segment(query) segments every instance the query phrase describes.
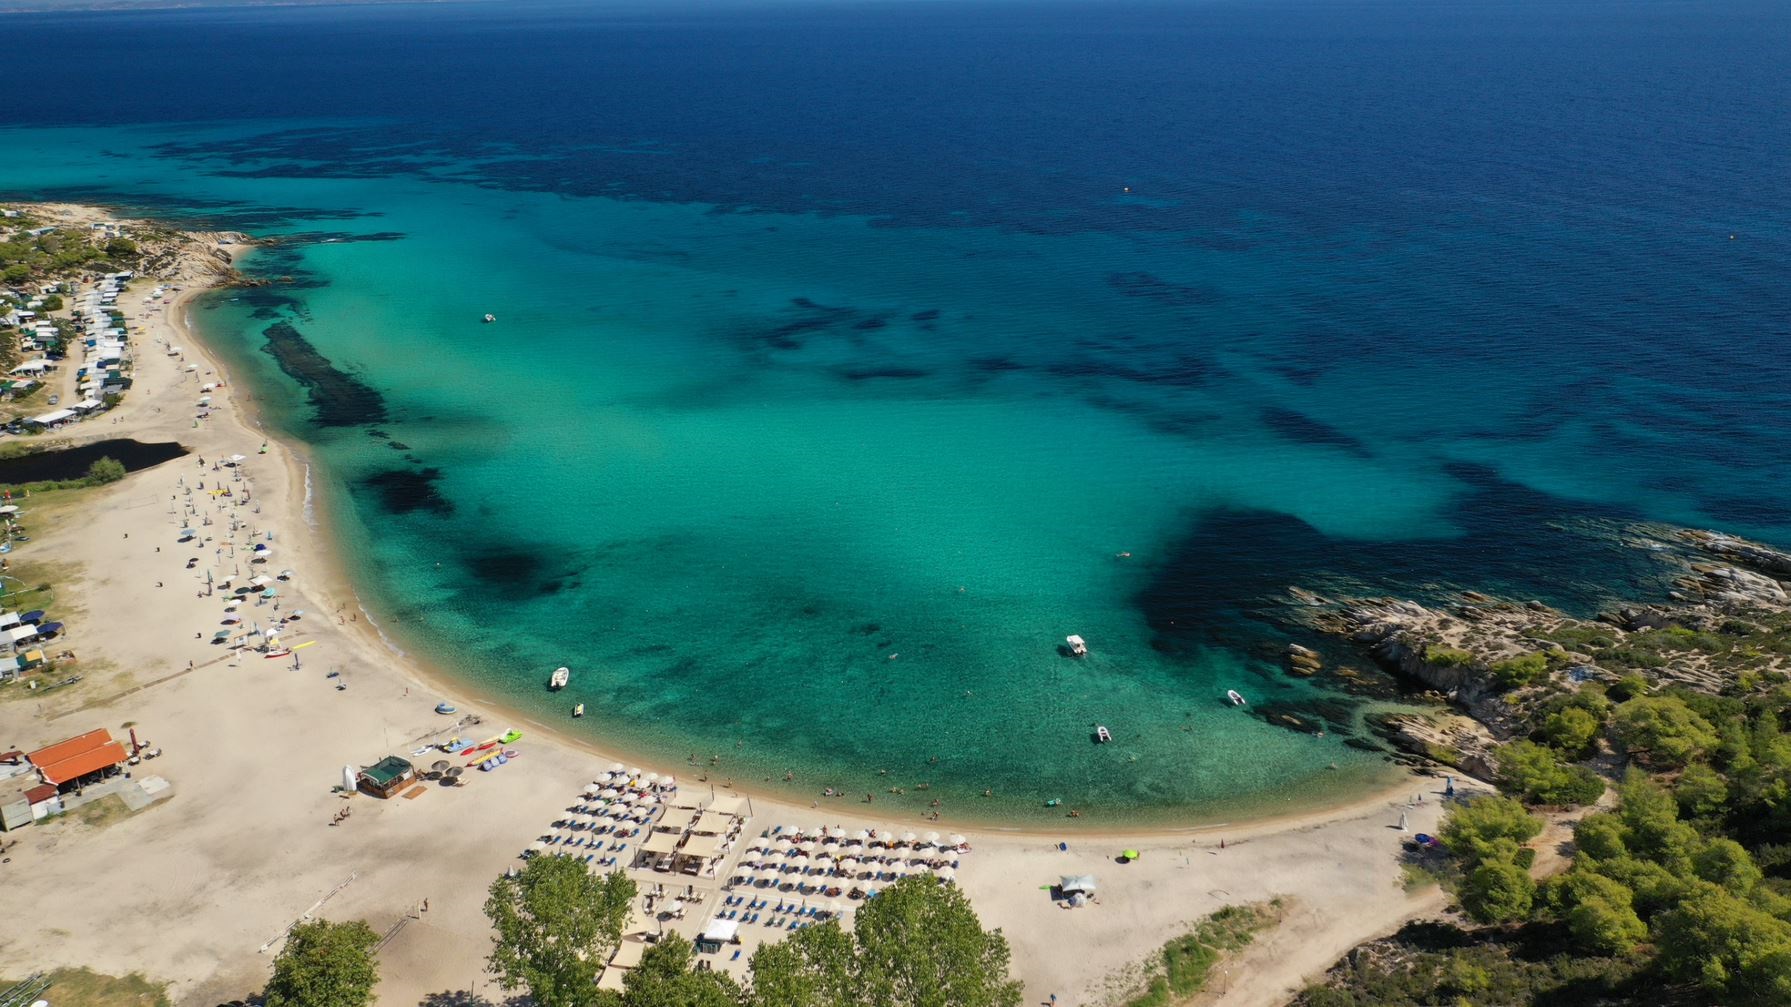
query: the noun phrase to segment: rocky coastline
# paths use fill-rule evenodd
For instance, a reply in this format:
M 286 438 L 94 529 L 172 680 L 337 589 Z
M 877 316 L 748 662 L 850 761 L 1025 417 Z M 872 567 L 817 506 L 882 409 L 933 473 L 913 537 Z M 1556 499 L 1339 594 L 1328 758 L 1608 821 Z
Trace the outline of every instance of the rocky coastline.
M 1578 618 L 1538 601 L 1502 599 L 1469 590 L 1426 604 L 1398 597 L 1327 597 L 1296 586 L 1287 595 L 1294 623 L 1349 645 L 1434 705 L 1431 711 L 1371 715 L 1373 728 L 1410 759 L 1434 763 L 1483 779 L 1492 779 L 1495 749 L 1526 734 L 1531 712 L 1541 702 L 1595 681 L 1608 687 L 1638 675 L 1650 686 L 1677 685 L 1720 694 L 1742 675 L 1782 669 L 1791 659 L 1791 594 L 1780 578 L 1791 581 L 1791 553 L 1725 533 L 1639 524 L 1626 530 L 1625 543 L 1647 551 L 1674 573 L 1665 598 L 1622 604 L 1589 619 Z M 1284 656 L 1286 673 L 1305 678 L 1325 667 L 1318 651 L 1290 643 Z

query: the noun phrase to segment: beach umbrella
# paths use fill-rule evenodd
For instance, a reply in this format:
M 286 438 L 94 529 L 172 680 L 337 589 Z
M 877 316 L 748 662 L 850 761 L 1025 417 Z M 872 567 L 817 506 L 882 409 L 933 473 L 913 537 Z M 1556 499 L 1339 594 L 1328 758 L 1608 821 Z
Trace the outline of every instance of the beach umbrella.
M 648 786 L 655 786 L 661 775 L 656 772 L 648 772 L 642 780 Z
M 585 787 L 583 792 L 586 797 L 597 797 L 601 790 L 600 785 L 594 782 Z
M 923 843 L 936 846 L 940 839 L 940 833 L 933 831 L 928 831 L 923 838 Z
M 871 837 L 871 833 L 867 830 L 863 829 L 859 829 L 853 834 L 852 838 L 857 842 L 862 843 L 868 841 Z
M 261 593 L 262 598 L 276 598 L 278 593 L 276 589 L 270 587 L 265 589 Z
M 915 833 L 911 832 L 903 832 L 900 837 L 900 841 L 904 843 L 912 843 L 916 841 L 917 837 Z
M 1140 855 L 1139 851 L 1130 849 L 1122 851 L 1122 856 L 1126 861 L 1131 861 L 1139 859 Z
M 800 844 L 799 849 L 806 854 L 810 854 L 814 853 L 818 845 L 814 840 L 807 840 Z
M 953 846 L 962 846 L 967 842 L 966 837 L 960 834 L 953 834 L 948 837 L 948 843 Z
M 637 767 L 630 767 L 626 769 L 626 775 L 631 779 L 639 777 L 642 771 Z
M 601 790 L 598 796 L 607 799 L 616 798 L 620 793 L 615 787 L 606 787 Z
M 615 773 L 623 771 L 624 767 L 622 763 L 617 762 L 610 764 L 608 771 L 612 773 Z
M 847 830 L 840 826 L 836 826 L 828 831 L 829 837 L 835 839 L 844 839 L 847 835 Z
M 451 767 L 451 763 L 446 760 L 438 760 L 433 763 L 431 769 L 437 772 L 443 772 Z
M 947 866 L 941 868 L 936 871 L 937 876 L 944 881 L 955 881 L 956 872 L 954 868 Z
M 662 778 L 659 784 L 660 788 L 667 791 L 675 790 L 677 786 L 675 777 L 669 775 Z
M 530 844 L 529 849 L 532 852 L 539 852 L 546 849 L 547 843 L 541 840 L 537 840 Z

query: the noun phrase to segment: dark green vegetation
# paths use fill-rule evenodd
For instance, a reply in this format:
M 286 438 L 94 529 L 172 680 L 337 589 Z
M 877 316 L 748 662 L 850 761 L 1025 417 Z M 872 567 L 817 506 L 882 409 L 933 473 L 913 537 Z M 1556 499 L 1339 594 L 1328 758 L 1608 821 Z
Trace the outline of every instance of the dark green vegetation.
M 636 891 L 634 883 L 619 871 L 604 875 L 591 874 L 582 862 L 569 857 L 549 856 L 531 859 L 519 873 L 498 878 L 492 885 L 485 910 L 495 930 L 489 968 L 506 990 L 526 989 L 539 1007 L 572 1007 L 595 1002 L 595 981 L 620 940 Z
M 286 943 L 274 961 L 273 975 L 265 991 L 265 1007 L 364 1007 L 372 1002 L 378 975 L 375 951 L 380 939 L 362 920 L 340 923 L 319 920 L 297 924 L 288 935 Z
M 1225 955 L 1249 944 L 1257 932 L 1279 922 L 1282 904 L 1276 900 L 1263 906 L 1226 906 L 1200 922 L 1194 932 L 1172 940 L 1165 945 L 1147 978 L 1146 990 L 1124 1003 L 1124 1007 L 1164 1007 L 1181 1002 L 1205 989 L 1212 969 Z
M 42 235 L 30 235 L 25 227 L 18 227 L 0 242 L 0 280 L 13 285 L 23 284 L 34 279 L 52 279 L 78 269 L 101 272 L 117 271 L 119 262 L 128 262 L 138 256 L 137 243 L 125 238 L 115 238 L 100 244 L 84 230 L 76 228 L 58 228 Z
M 489 966 L 506 990 L 524 990 L 540 1007 L 1019 1007 L 1021 985 L 1008 977 L 1009 950 L 1001 933 L 984 931 L 961 891 L 920 877 L 900 881 L 862 905 L 850 934 L 833 921 L 807 927 L 774 944 L 763 945 L 751 958 L 751 984 L 744 989 L 722 972 L 696 969 L 697 955 L 692 943 L 673 934 L 651 945 L 625 977 L 623 993 L 597 990 L 594 982 L 622 938 L 636 886 L 622 874 L 591 875 L 583 863 L 570 857 L 545 856 L 532 859 L 519 873 L 494 881 L 485 910 L 496 930 Z
M 1454 808 L 1441 833 L 1449 860 L 1438 869 L 1477 928 L 1434 923 L 1409 926 L 1395 937 L 1359 948 L 1321 985 L 1307 990 L 1297 1002 L 1305 1007 L 1552 1004 L 1573 1005 L 1720 1004 L 1751 1007 L 1791 1003 L 1791 718 L 1791 686 L 1764 684 L 1778 672 L 1738 676 L 1722 696 L 1677 686 L 1654 691 L 1636 677 L 1549 695 L 1526 710 L 1530 739 L 1505 746 L 1498 755 L 1499 783 L 1510 797 L 1485 797 Z M 1542 828 L 1525 804 L 1577 805 L 1597 801 L 1606 785 L 1592 766 L 1610 766 L 1627 761 L 1613 809 L 1592 812 L 1577 823 L 1569 868 L 1539 883 L 1530 876 L 1535 851 L 1525 846 Z M 1764 630 L 1755 625 L 1735 638 L 1765 642 Z M 1663 639 L 1697 642 L 1706 634 L 1668 634 Z

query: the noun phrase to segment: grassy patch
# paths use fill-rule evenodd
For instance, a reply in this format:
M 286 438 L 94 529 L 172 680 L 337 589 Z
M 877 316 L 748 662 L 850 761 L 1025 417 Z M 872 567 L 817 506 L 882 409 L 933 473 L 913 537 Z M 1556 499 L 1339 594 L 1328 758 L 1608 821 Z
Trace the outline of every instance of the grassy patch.
M 129 817 L 131 813 L 121 797 L 115 794 L 110 794 L 97 800 L 86 803 L 71 811 L 44 819 L 38 825 L 43 826 L 76 824 L 95 829 L 103 828 Z
M 1149 971 L 1144 991 L 1124 1001 L 1124 1007 L 1166 1007 L 1181 1002 L 1203 990 L 1214 966 L 1226 955 L 1248 945 L 1256 933 L 1279 922 L 1283 911 L 1282 902 L 1278 899 L 1266 904 L 1224 907 L 1200 922 L 1193 932 L 1166 943 Z
M 104 975 L 85 968 L 56 970 L 48 974 L 52 984 L 41 996 L 54 1004 L 87 1007 L 170 1007 L 171 1003 L 166 991 L 167 983 L 153 983 L 138 972 L 122 977 Z M 0 979 L 0 990 L 11 987 L 18 980 Z

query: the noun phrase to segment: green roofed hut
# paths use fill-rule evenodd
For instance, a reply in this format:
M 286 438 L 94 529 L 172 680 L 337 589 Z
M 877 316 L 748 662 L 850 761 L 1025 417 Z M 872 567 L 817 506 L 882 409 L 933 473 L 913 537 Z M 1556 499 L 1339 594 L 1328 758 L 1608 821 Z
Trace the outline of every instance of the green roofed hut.
M 371 795 L 383 798 L 390 798 L 418 779 L 416 770 L 412 763 L 398 756 L 388 756 L 372 766 L 364 768 L 357 777 L 357 784 L 360 790 Z

